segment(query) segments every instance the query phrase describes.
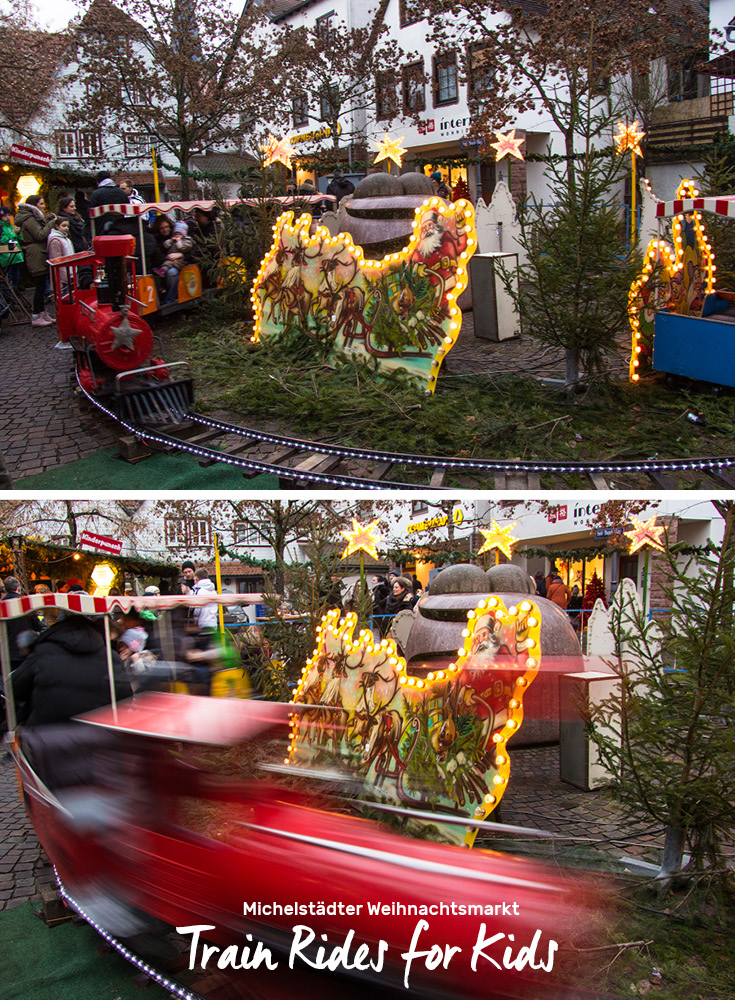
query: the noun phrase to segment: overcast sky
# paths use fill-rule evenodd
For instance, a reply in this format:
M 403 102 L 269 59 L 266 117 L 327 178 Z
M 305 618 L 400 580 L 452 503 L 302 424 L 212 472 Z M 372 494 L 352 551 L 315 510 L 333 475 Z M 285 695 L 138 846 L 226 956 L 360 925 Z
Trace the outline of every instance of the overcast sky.
M 68 24 L 69 20 L 78 13 L 78 9 L 72 0 L 0 0 L 0 11 L 7 13 L 13 10 L 21 10 L 27 5 L 33 13 L 35 9 L 36 19 L 40 26 L 56 30 L 63 29 Z

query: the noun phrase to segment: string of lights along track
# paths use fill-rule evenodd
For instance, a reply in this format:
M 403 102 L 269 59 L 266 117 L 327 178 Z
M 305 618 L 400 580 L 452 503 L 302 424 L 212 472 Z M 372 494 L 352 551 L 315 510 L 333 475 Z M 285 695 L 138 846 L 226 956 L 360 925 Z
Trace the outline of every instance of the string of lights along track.
M 224 464 L 241 470 L 246 479 L 261 474 L 275 474 L 283 487 L 316 487 L 376 490 L 417 488 L 445 489 L 468 488 L 540 488 L 540 475 L 555 476 L 568 480 L 585 478 L 584 487 L 610 488 L 609 477 L 647 477 L 654 487 L 669 489 L 680 488 L 682 484 L 672 477 L 690 474 L 709 476 L 708 487 L 735 488 L 735 455 L 676 459 L 620 460 L 601 462 L 582 462 L 531 460 L 501 460 L 397 453 L 298 438 L 235 425 L 193 412 L 186 414 L 184 434 L 179 426 L 143 424 L 122 418 L 84 388 L 77 379 L 79 387 L 86 399 L 124 430 L 150 447 L 182 451 L 197 459 L 202 466 Z

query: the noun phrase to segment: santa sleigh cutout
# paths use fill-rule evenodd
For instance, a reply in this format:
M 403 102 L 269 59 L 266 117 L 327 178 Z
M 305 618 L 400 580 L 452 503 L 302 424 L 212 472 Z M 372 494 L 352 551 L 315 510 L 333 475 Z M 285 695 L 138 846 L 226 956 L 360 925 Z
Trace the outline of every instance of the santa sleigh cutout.
M 422 380 L 429 392 L 435 391 L 440 366 L 460 335 L 461 315 L 457 300 L 468 284 L 468 264 L 477 246 L 473 207 L 463 199 L 451 204 L 436 196 L 426 200 L 413 210 L 412 230 L 401 249 L 373 261 L 346 231 L 333 235 L 323 226 L 315 226 L 308 214 L 296 219 L 290 211 L 280 216 L 274 228 L 274 243 L 262 262 L 252 290 L 255 321 L 253 340 L 300 332 L 331 347 L 331 356 L 346 352 L 378 360 L 382 369 L 402 369 Z M 391 209 L 395 216 L 406 210 L 401 203 Z

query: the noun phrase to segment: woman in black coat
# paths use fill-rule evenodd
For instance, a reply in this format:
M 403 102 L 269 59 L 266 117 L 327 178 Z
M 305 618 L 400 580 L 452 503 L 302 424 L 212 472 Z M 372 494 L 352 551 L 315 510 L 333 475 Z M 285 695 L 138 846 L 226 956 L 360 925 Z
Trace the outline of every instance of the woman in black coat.
M 15 700 L 19 707 L 18 721 L 29 726 L 70 721 L 74 716 L 111 704 L 106 645 L 100 626 L 81 615 L 69 614 L 41 634 L 32 651 L 11 675 Z M 118 654 L 112 651 L 112 658 L 115 694 L 118 701 L 132 697 L 132 690 L 125 676 L 122 662 Z
M 85 234 L 85 223 L 83 217 L 77 210 L 74 197 L 68 195 L 59 199 L 57 215 L 59 221 L 68 220 L 69 224 L 69 236 L 76 254 L 91 248 Z
M 418 598 L 413 593 L 412 581 L 404 576 L 400 576 L 394 581 L 392 593 L 388 595 L 385 605 L 385 612 L 391 619 L 402 610 L 412 610 L 416 603 Z

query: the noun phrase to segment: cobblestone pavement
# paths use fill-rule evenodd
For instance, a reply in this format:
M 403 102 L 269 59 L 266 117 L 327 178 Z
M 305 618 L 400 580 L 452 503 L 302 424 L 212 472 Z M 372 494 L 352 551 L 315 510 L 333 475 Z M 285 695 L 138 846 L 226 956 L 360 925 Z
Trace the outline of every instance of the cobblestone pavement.
M 3 747 L 0 751 L 0 910 L 13 908 L 49 888 L 56 887 L 53 872 L 27 818 L 20 796 L 15 766 Z
M 33 327 L 28 323 L 16 325 L 5 320 L 0 331 L 0 450 L 4 453 L 10 474 L 14 480 L 41 473 L 50 468 L 68 463 L 113 446 L 116 437 L 111 425 L 100 419 L 76 394 L 72 371 L 73 352 L 54 349 L 58 339 L 55 327 Z
M 648 831 L 630 826 L 619 808 L 604 791 L 585 792 L 559 780 L 559 747 L 552 746 L 514 751 L 512 758 L 512 777 L 503 802 L 503 821 L 509 824 L 533 827 L 572 838 L 583 838 L 588 844 L 617 858 L 628 856 L 656 863 L 660 858 L 661 840 L 658 829 L 651 825 Z M 27 819 L 19 797 L 14 765 L 4 751 L 0 763 L 0 910 L 11 908 L 55 885 L 51 869 Z M 554 852 L 558 855 L 578 848 L 578 841 L 558 842 Z

